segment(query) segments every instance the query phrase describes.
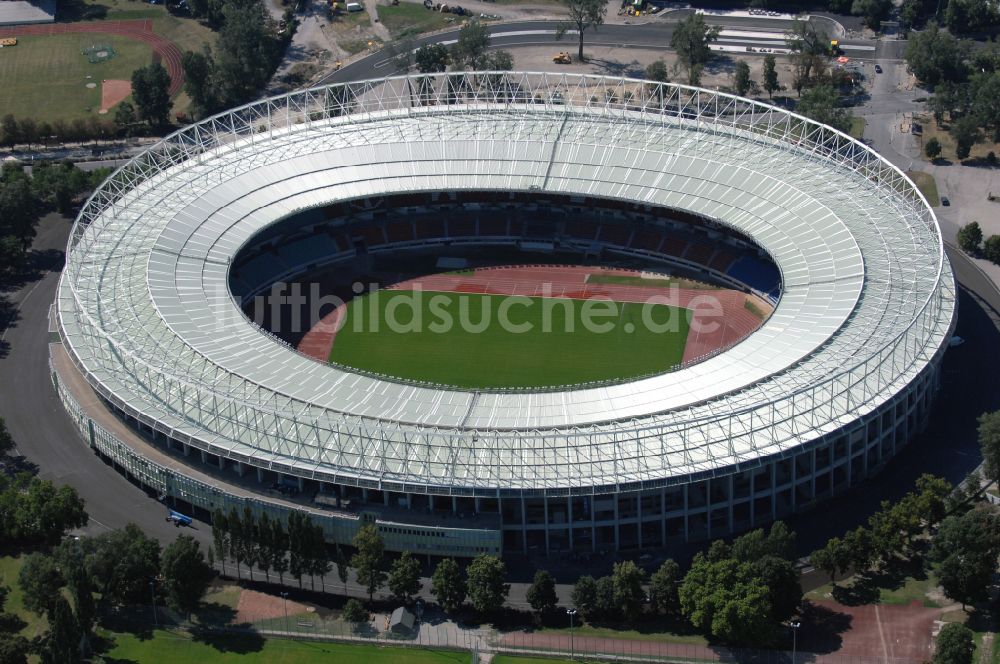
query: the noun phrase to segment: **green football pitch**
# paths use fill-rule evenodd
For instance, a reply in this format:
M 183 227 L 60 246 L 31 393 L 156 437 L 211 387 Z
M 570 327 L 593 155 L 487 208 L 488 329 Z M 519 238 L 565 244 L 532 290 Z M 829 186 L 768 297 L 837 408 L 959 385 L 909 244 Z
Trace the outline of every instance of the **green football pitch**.
M 346 318 L 334 341 L 329 360 L 341 365 L 400 378 L 465 388 L 547 387 L 628 378 L 669 370 L 681 362 L 690 323 L 690 311 L 669 305 L 473 294 L 385 290 L 354 299 L 348 304 Z

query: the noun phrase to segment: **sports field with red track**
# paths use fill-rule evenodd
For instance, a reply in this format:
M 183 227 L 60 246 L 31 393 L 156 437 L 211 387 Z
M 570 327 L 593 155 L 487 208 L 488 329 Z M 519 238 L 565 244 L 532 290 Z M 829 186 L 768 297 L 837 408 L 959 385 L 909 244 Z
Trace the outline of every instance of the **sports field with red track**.
M 153 32 L 153 22 L 149 18 L 117 21 L 95 21 L 75 23 L 59 23 L 36 25 L 13 26 L 0 28 L 0 37 L 14 37 L 71 34 L 98 34 L 115 35 L 149 44 L 154 53 L 154 58 L 161 62 L 170 76 L 171 82 L 169 90 L 171 97 L 179 92 L 184 81 L 184 75 L 181 62 L 182 54 L 179 48 L 172 42 Z
M 306 334 L 298 349 L 314 358 L 365 371 L 404 379 L 467 388 L 537 388 L 622 380 L 668 371 L 728 348 L 758 328 L 771 310 L 766 303 L 737 291 L 660 275 L 595 267 L 538 265 L 518 265 L 432 275 L 406 281 L 344 303 Z

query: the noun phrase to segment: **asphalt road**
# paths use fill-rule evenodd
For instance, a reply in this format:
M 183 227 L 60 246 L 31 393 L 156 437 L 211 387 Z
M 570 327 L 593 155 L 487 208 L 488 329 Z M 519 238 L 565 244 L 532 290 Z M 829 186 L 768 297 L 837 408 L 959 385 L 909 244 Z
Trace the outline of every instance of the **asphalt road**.
M 588 31 L 585 36 L 585 47 L 598 46 L 662 50 L 668 48 L 676 23 L 687 12 L 672 12 L 660 19 L 639 25 L 605 24 L 595 31 Z M 567 34 L 561 42 L 555 39 L 558 21 L 529 21 L 504 23 L 489 26 L 492 38 L 489 47 L 499 49 L 514 49 L 525 46 L 550 45 L 556 50 L 576 51 L 577 38 L 575 33 Z M 749 34 L 728 36 L 724 33 L 718 43 L 741 50 L 748 46 L 759 48 L 781 48 L 785 46 L 784 31 L 790 27 L 791 21 L 754 17 L 728 16 L 724 17 L 710 17 L 712 23 L 724 23 L 724 29 Z M 318 84 L 378 78 L 397 73 L 390 53 L 384 50 L 353 62 L 321 79 Z M 869 40 L 847 38 L 840 41 L 847 55 L 859 59 L 873 59 L 876 54 L 876 42 Z M 432 43 L 451 44 L 457 40 L 459 29 L 414 39 L 413 48 Z M 879 57 L 895 57 L 891 49 Z M 823 18 L 823 24 L 831 20 Z M 773 36 L 764 36 L 765 31 Z

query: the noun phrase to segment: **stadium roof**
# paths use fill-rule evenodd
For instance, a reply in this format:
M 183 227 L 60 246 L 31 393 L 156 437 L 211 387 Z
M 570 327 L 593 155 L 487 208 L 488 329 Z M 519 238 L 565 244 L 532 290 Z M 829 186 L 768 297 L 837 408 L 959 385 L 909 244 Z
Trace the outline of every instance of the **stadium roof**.
M 60 325 L 73 357 L 95 388 L 120 407 L 185 442 L 233 459 L 335 482 L 448 491 L 536 490 L 668 482 L 785 452 L 849 423 L 899 392 L 937 355 L 950 333 L 955 304 L 954 284 L 935 218 L 925 200 L 904 175 L 865 146 L 833 130 L 773 107 L 702 89 L 613 78 L 548 74 L 457 74 L 361 82 L 295 93 L 239 108 L 172 135 L 118 171 L 90 200 L 75 225 L 59 297 Z M 726 352 L 685 369 L 623 384 L 541 392 L 516 391 L 470 392 L 382 380 L 315 362 L 282 345 L 245 319 L 227 288 L 230 260 L 257 232 L 295 212 L 336 201 L 395 193 L 441 190 L 519 190 L 618 199 L 697 212 L 749 235 L 770 254 L 782 273 L 783 289 L 777 308 L 760 330 Z

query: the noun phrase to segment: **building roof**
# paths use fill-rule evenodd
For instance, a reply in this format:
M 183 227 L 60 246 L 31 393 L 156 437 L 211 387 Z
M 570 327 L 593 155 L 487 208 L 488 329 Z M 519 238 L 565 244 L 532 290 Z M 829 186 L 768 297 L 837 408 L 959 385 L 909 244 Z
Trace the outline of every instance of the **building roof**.
M 88 380 L 112 401 L 186 442 L 234 459 L 340 483 L 464 491 L 531 490 L 673 481 L 786 452 L 845 425 L 894 396 L 929 364 L 949 336 L 956 302 L 954 284 L 933 212 L 909 179 L 870 149 L 838 132 L 776 108 L 705 90 L 616 78 L 546 74 L 471 75 L 459 73 L 364 82 L 299 92 L 245 106 L 176 133 L 123 167 L 93 196 L 75 225 L 59 297 L 61 331 Z M 278 342 L 245 319 L 227 289 L 230 260 L 258 232 L 296 212 L 336 201 L 412 191 L 498 189 L 618 199 L 697 212 L 750 236 L 769 253 L 782 274 L 783 291 L 775 312 L 757 332 L 726 352 L 678 371 L 626 383 L 547 391 L 465 391 L 395 382 L 316 363 Z

